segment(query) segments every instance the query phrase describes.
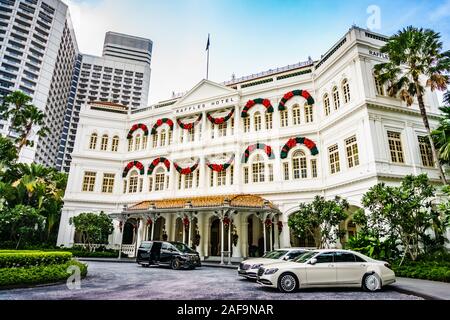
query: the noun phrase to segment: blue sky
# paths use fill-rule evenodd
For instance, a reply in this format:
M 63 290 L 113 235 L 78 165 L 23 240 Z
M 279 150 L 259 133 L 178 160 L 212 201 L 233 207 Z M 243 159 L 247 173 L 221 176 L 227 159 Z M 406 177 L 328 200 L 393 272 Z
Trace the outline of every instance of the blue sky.
M 110 30 L 150 38 L 154 43 L 149 102 L 153 103 L 171 96 L 172 91 L 179 92 L 188 90 L 206 76 L 206 58 L 205 47 L 208 33 L 211 33 L 210 66 L 210 80 L 221 82 L 230 79 L 233 72 L 238 77 L 306 60 L 310 56 L 316 60 L 331 47 L 354 24 L 366 28 L 369 15 L 366 10 L 371 4 L 380 7 L 381 28 L 373 31 L 389 35 L 408 25 L 431 28 L 441 33 L 445 49 L 450 49 L 450 0 L 367 0 L 287 0 L 279 1 L 257 0 L 65 0 L 69 5 L 80 50 L 84 53 L 100 55 L 105 32 Z

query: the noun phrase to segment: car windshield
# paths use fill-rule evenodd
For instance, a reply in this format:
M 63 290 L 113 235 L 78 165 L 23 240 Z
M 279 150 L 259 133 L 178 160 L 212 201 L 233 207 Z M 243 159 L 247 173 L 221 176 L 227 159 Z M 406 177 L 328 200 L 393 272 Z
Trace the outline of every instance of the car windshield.
M 268 252 L 262 256 L 262 258 L 277 259 L 279 259 L 287 253 L 289 251 L 279 250 L 274 250 L 276 251 L 272 251 Z
M 310 252 L 306 252 L 302 254 L 296 258 L 292 260 L 293 262 L 304 263 L 310 259 L 311 258 L 319 252 L 311 251 Z
M 179 251 L 183 253 L 195 253 L 197 252 L 193 250 L 186 245 L 182 243 L 172 243 L 173 246 Z

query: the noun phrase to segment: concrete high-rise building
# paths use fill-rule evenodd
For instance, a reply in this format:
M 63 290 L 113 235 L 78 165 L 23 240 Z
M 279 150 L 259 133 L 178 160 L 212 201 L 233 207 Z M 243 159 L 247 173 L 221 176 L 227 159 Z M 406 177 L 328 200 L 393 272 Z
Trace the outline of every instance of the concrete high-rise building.
M 43 139 L 31 135 L 31 139 L 35 141 L 34 147 L 25 147 L 20 154 L 20 161 L 25 162 L 35 161 L 50 166 L 54 166 L 59 143 L 63 120 L 70 99 L 69 95 L 72 84 L 73 69 L 78 53 L 78 49 L 67 5 L 59 0 L 0 0 L 0 98 L 15 90 L 20 90 L 32 97 L 32 103 L 46 114 L 46 124 L 50 129 L 49 135 Z M 0 120 L 0 134 L 15 135 L 10 129 L 7 121 Z
M 102 57 L 84 54 L 78 59 L 78 67 L 74 73 L 73 83 L 77 83 L 73 106 L 69 106 L 66 112 L 56 164 L 56 169 L 68 172 L 70 168 L 71 158 L 77 130 L 81 106 L 93 101 L 99 101 L 126 106 L 132 109 L 136 109 L 147 106 L 151 70 L 150 66 L 153 44 L 151 40 L 107 31 L 105 38 Z

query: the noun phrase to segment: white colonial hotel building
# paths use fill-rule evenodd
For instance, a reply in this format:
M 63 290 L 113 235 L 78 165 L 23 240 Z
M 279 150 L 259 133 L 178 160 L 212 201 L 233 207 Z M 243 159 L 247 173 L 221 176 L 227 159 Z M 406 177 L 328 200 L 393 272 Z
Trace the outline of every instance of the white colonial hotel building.
M 105 212 L 114 217 L 115 230 L 109 243 L 118 248 L 123 241 L 122 251 L 131 255 L 142 240 L 166 238 L 194 245 L 202 257 L 208 259 L 230 253 L 235 261 L 248 256 L 259 246 L 259 254 L 274 247 L 313 246 L 313 239 L 299 239 L 292 236 L 287 225 L 288 217 L 296 211 L 300 202 L 309 202 L 318 194 L 330 199 L 337 195 L 346 198 L 351 205 L 350 213 L 359 208 L 362 195 L 378 181 L 396 185 L 404 175 L 426 173 L 434 182 L 439 180 L 438 170 L 434 168 L 430 149 L 424 138 L 426 134 L 417 104 L 409 107 L 398 99 L 388 97 L 373 75 L 373 66 L 388 59 L 379 52 L 387 40 L 384 36 L 354 27 L 317 61 L 310 61 L 223 83 L 203 80 L 186 93 L 147 108 L 135 111 L 110 103 L 92 103 L 82 107 L 57 244 L 68 246 L 81 241 L 68 219 L 82 212 Z M 436 126 L 439 113 L 436 94 L 426 91 L 425 102 L 431 125 Z M 341 225 L 348 233 L 337 245 L 341 245 L 356 229 L 351 217 Z

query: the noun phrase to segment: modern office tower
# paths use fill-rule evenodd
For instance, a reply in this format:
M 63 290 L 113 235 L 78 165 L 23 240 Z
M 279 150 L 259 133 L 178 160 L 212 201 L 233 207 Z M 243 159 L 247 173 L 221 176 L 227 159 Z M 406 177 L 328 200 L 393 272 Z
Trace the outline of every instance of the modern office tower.
M 83 54 L 79 63 L 79 74 L 74 72 L 74 82 L 78 83 L 73 107 L 69 107 L 66 114 L 56 164 L 57 170 L 69 171 L 79 118 L 80 107 L 92 101 L 100 101 L 123 105 L 135 110 L 147 105 L 151 68 L 152 40 L 111 32 L 107 32 L 105 38 L 102 57 Z
M 25 162 L 35 161 L 50 166 L 54 164 L 59 143 L 62 120 L 67 107 L 73 67 L 78 51 L 77 45 L 67 5 L 59 0 L 0 0 L 0 98 L 13 91 L 20 90 L 32 97 L 34 105 L 46 113 L 46 124 L 50 129 L 49 135 L 42 140 L 34 136 L 30 137 L 35 141 L 34 147 L 25 147 L 20 154 L 20 161 Z M 7 122 L 0 120 L 0 134 L 9 135 L 14 135 Z

